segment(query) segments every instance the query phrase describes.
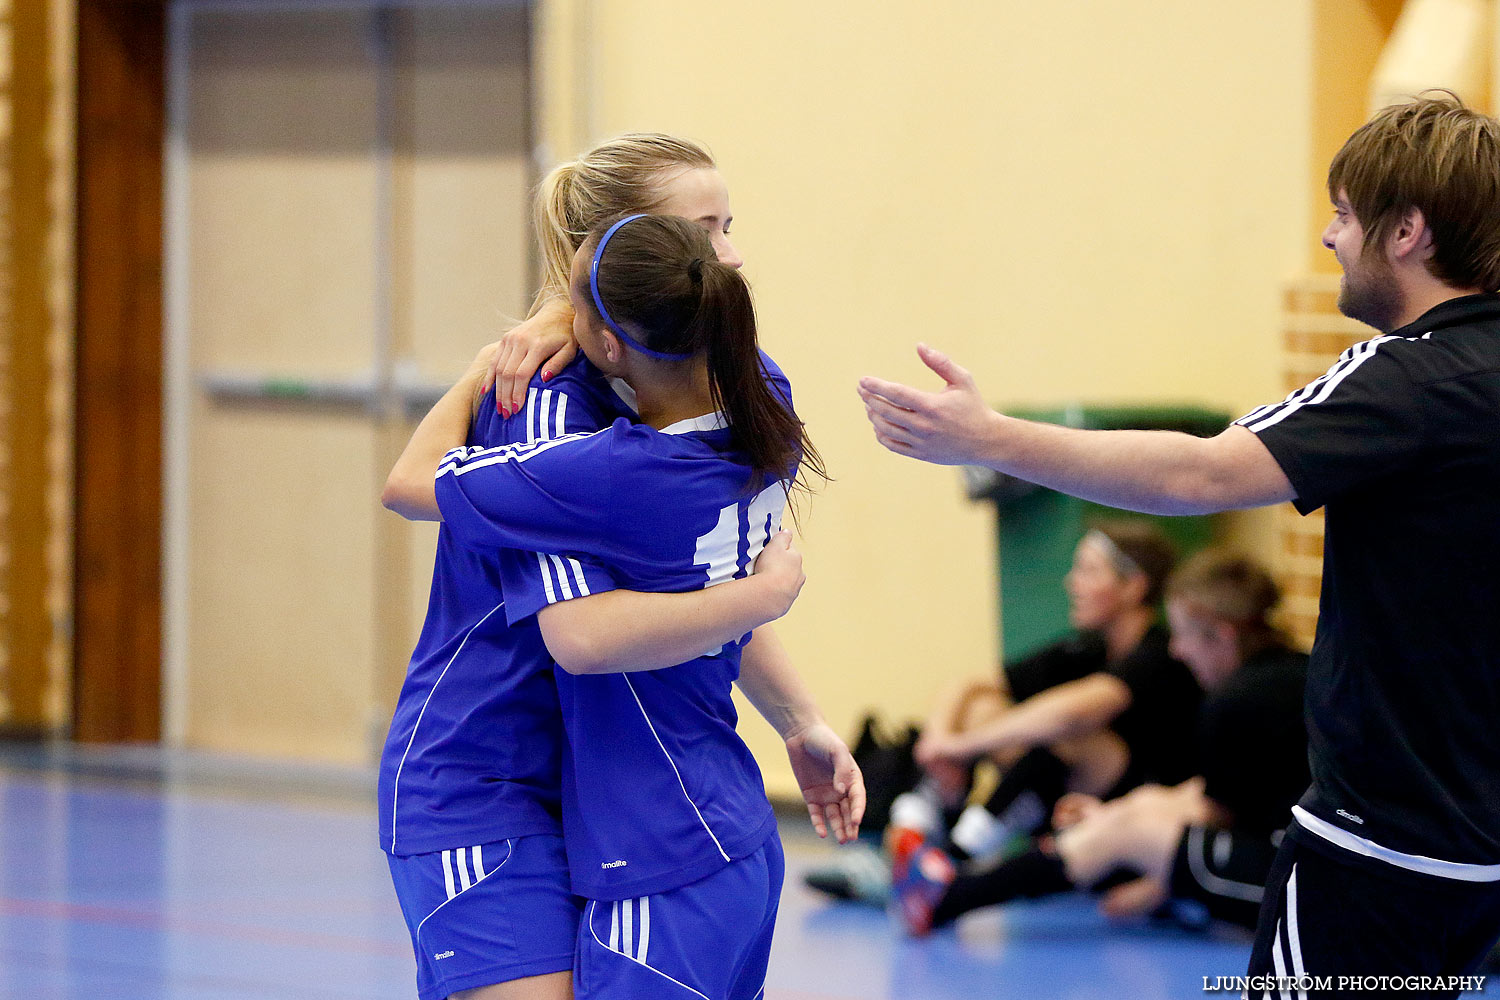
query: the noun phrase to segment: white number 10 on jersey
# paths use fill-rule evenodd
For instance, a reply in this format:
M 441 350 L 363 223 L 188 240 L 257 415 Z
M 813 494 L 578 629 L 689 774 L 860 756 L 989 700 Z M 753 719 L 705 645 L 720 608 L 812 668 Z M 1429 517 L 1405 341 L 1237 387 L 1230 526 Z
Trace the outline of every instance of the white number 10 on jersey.
M 748 504 L 738 503 L 723 507 L 714 528 L 696 539 L 695 564 L 705 567 L 707 578 L 704 586 L 714 586 L 748 574 L 752 571 L 754 561 L 772 535 L 779 530 L 787 497 L 784 483 L 778 482 L 755 496 Z

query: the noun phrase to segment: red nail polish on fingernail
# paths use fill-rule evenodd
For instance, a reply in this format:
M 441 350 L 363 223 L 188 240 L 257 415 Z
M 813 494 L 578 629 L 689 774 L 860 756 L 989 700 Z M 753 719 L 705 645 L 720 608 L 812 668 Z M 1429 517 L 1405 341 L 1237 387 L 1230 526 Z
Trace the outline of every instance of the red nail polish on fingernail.
M 542 376 L 542 381 L 549 381 L 552 377 L 552 373 L 549 371 L 543 371 Z

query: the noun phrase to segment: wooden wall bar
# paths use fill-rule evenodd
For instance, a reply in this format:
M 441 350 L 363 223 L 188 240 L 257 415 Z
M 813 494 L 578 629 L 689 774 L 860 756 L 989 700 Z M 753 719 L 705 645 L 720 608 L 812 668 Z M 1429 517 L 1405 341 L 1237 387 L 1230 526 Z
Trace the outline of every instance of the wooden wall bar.
M 74 736 L 82 741 L 156 741 L 160 731 L 161 570 L 162 193 L 164 101 L 165 12 L 163 3 L 82 0 L 78 13 L 78 286 L 77 393 Z
M 46 138 L 51 98 L 47 7 L 38 3 L 13 4 L 8 17 L 11 35 L 9 80 L 10 136 L 5 144 L 8 210 L 5 214 L 6 242 L 5 373 L 3 429 L 6 458 L 3 515 L 4 558 L 0 634 L 5 647 L 4 689 L 6 730 L 27 732 L 46 728 L 44 699 L 52 624 L 47 603 L 47 493 L 49 281 L 48 184 L 52 167 Z

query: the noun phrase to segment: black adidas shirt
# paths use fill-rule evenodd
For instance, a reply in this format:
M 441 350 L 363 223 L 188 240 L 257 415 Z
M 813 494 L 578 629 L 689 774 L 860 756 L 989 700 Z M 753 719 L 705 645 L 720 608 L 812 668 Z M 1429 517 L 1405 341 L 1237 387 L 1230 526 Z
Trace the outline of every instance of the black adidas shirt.
M 1300 804 L 1314 816 L 1393 851 L 1472 865 L 1500 865 L 1500 296 L 1478 295 L 1446 301 L 1405 327 L 1347 350 L 1326 375 L 1277 404 L 1259 408 L 1237 422 L 1258 435 L 1292 482 L 1301 513 L 1326 507 L 1326 535 L 1320 615 L 1308 673 L 1307 700 L 1312 786 Z

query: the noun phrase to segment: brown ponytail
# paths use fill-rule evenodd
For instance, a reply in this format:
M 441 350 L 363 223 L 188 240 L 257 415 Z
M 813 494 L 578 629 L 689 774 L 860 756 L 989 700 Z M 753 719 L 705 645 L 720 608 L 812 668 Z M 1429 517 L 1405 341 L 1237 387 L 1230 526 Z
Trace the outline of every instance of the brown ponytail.
M 606 244 L 598 272 L 599 294 L 611 318 L 650 351 L 683 358 L 706 357 L 712 402 L 725 415 L 735 446 L 744 451 L 755 474 L 750 485 L 754 491 L 780 479 L 793 488 L 806 489 L 804 470 L 826 479 L 822 461 L 801 422 L 768 383 L 757 345 L 757 324 L 749 285 L 738 271 L 718 261 L 708 233 L 694 223 L 674 217 L 649 215 L 634 219 L 616 230 Z M 599 226 L 584 245 L 592 249 L 608 226 Z

